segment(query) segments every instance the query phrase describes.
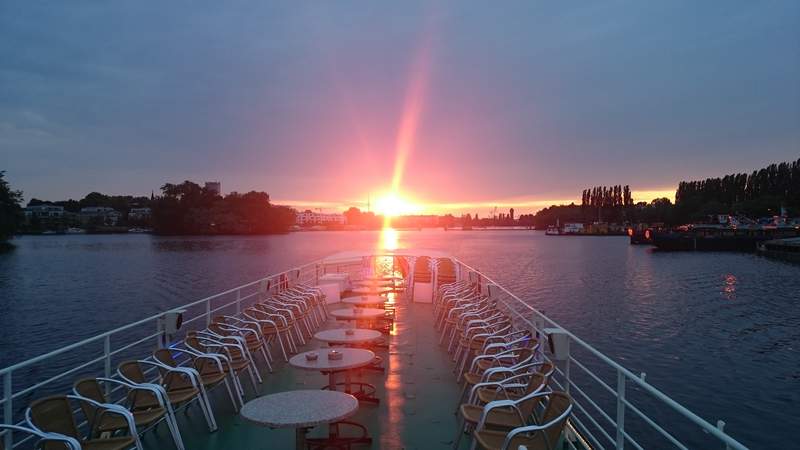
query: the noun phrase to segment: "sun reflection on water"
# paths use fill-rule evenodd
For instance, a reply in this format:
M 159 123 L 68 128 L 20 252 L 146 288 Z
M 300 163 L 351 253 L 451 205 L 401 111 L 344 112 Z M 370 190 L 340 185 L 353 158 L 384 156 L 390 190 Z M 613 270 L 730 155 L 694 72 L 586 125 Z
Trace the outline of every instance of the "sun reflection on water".
M 396 250 L 398 247 L 398 231 L 390 227 L 384 227 L 381 231 L 379 245 L 379 250 Z

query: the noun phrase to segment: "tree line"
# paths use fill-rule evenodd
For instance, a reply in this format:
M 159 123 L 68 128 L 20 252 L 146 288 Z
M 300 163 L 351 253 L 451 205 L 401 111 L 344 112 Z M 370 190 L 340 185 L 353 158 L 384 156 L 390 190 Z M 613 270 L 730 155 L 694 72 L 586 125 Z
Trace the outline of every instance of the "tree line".
M 153 230 L 158 234 L 176 235 L 193 234 L 265 234 L 287 232 L 295 221 L 295 211 L 289 207 L 271 204 L 268 193 L 252 191 L 244 194 L 235 192 L 222 196 L 191 181 L 185 181 L 179 184 L 167 183 L 161 187 L 161 195 L 151 201 Z
M 581 206 L 586 207 L 609 207 L 613 208 L 620 207 L 629 207 L 633 206 L 633 201 L 629 185 L 622 186 L 617 184 L 613 186 L 598 186 L 583 190 Z
M 22 210 L 20 204 L 22 200 L 22 192 L 17 190 L 12 189 L 8 182 L 4 178 L 5 172 L 0 170 L 0 249 L 7 246 L 6 241 L 11 238 L 17 230 L 22 219 Z
M 720 177 L 694 181 L 684 181 L 679 183 L 676 193 L 676 208 L 680 217 L 696 218 L 705 214 L 716 214 L 720 213 L 741 214 L 751 217 L 778 215 L 782 207 L 788 209 L 790 214 L 800 214 L 800 159 L 795 161 L 773 164 L 750 173 L 735 173 Z

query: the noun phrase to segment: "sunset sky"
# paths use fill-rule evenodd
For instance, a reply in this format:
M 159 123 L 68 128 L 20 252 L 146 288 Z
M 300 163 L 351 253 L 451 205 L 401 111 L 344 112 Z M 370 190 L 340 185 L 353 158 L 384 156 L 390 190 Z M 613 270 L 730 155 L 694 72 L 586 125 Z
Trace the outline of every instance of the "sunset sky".
M 604 184 L 630 184 L 638 200 L 673 194 L 677 181 L 751 170 L 800 156 L 800 2 L 703 1 L 514 2 L 324 2 L 53 2 L 6 1 L 0 4 L 0 169 L 27 198 L 80 198 L 92 190 L 112 194 L 148 194 L 167 182 L 220 180 L 224 191 L 265 190 L 278 202 L 337 211 L 395 191 L 425 212 L 480 212 L 513 206 L 522 214 L 553 203 L 579 201 L 582 188 Z

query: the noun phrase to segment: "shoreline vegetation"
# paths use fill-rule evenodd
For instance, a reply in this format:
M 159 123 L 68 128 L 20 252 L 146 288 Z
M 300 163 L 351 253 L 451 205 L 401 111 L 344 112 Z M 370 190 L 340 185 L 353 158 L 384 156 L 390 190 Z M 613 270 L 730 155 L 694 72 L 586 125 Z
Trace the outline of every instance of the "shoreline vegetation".
M 150 232 L 159 235 L 249 235 L 286 233 L 292 231 L 341 230 L 378 230 L 388 223 L 397 230 L 420 230 L 424 228 L 442 228 L 446 230 L 541 229 L 564 223 L 588 224 L 588 235 L 622 235 L 628 226 L 645 226 L 673 227 L 689 223 L 701 223 L 716 215 L 734 215 L 750 217 L 800 216 L 800 159 L 768 166 L 750 173 L 738 173 L 695 181 L 682 181 L 678 184 L 674 204 L 669 198 L 660 198 L 647 202 L 634 202 L 628 185 L 598 186 L 583 190 L 580 204 L 552 205 L 535 213 L 516 216 L 513 208 L 504 213 L 481 217 L 477 214 L 400 216 L 388 218 L 352 207 L 343 213 L 345 223 L 296 226 L 297 211 L 289 206 L 272 204 L 266 192 L 229 193 L 225 196 L 189 180 L 178 184 L 167 183 L 162 186 L 159 195 L 143 196 L 108 196 L 94 191 L 81 200 L 47 201 L 31 198 L 27 208 L 53 206 L 59 209 L 59 215 L 42 217 L 35 214 L 24 214 L 21 206 L 22 192 L 12 189 L 0 170 L 0 248 L 8 247 L 10 239 L 17 234 L 99 233 Z M 102 210 L 114 214 L 111 221 L 106 214 L 85 215 L 86 209 Z

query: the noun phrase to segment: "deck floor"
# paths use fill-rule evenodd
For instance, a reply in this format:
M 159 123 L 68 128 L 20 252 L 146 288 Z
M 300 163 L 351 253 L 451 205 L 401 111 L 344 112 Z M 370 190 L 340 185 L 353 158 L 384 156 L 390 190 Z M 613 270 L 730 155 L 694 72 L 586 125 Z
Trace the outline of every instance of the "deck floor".
M 454 382 L 451 362 L 445 350 L 438 345 L 438 335 L 434 330 L 431 304 L 408 303 L 402 296 L 398 301 L 394 335 L 387 338 L 390 348 L 377 350 L 376 354 L 384 359 L 385 373 L 373 371 L 354 371 L 353 381 L 365 381 L 376 386 L 380 405 L 361 403 L 359 411 L 350 419 L 366 426 L 373 441 L 372 446 L 362 445 L 353 448 L 410 449 L 450 449 L 457 425 L 453 409 L 461 388 Z M 224 388 L 219 388 L 210 394 L 219 428 L 215 433 L 209 433 L 199 408 L 195 406 L 189 408 L 188 414 L 179 413 L 180 429 L 187 448 L 192 450 L 247 449 L 291 449 L 294 445 L 294 429 L 271 429 L 246 422 L 234 412 Z M 320 373 L 296 369 L 281 360 L 273 363 L 274 374 L 263 370 L 264 383 L 259 386 L 258 396 L 278 392 L 297 389 L 312 389 L 324 386 L 328 378 Z M 149 449 L 167 449 L 173 447 L 165 426 L 160 426 L 156 432 L 146 433 L 142 444 Z M 248 380 L 243 380 L 247 401 L 256 397 Z M 309 437 L 325 436 L 327 429 L 325 425 L 311 430 Z M 313 339 L 300 351 L 327 346 Z M 340 328 L 343 324 L 330 321 L 322 328 Z

